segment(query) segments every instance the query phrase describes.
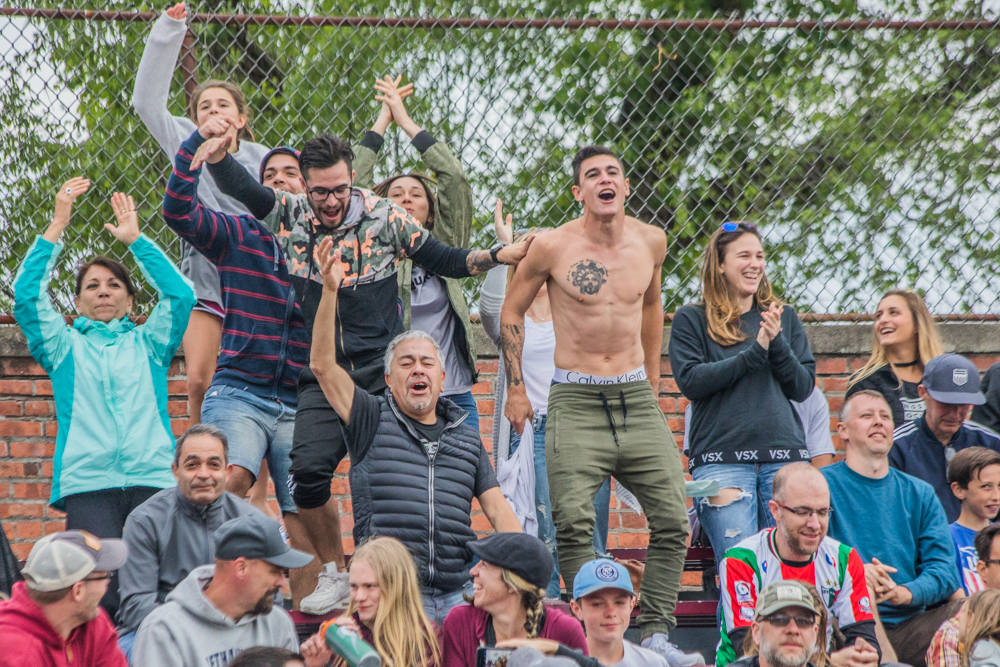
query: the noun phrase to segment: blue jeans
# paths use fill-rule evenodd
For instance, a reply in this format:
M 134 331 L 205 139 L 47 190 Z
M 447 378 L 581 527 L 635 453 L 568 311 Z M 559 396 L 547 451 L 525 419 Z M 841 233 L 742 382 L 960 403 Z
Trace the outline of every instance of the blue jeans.
M 696 467 L 692 472 L 692 479 L 697 480 L 709 479 L 718 481 L 720 489 L 735 488 L 742 491 L 739 497 L 723 506 L 710 504 L 708 496 L 698 499 L 696 508 L 700 524 L 710 539 L 717 564 L 727 550 L 765 527 L 773 527 L 775 523 L 768 507 L 768 502 L 772 496 L 773 477 L 786 463 L 766 463 L 762 464 L 711 464 Z
M 132 631 L 123 635 L 118 638 L 118 647 L 124 655 L 128 663 L 131 665 L 131 655 L 133 650 L 136 634 L 137 631 Z
M 440 627 L 452 608 L 465 603 L 464 594 L 464 589 L 449 593 L 444 593 L 437 588 L 420 587 L 422 605 L 428 619 Z
M 465 421 L 475 428 L 477 435 L 479 432 L 479 416 L 476 402 L 470 390 L 462 393 L 444 396 L 456 404 L 460 408 L 466 411 L 470 415 Z
M 230 386 L 213 384 L 206 393 L 202 408 L 202 422 L 218 426 L 226 435 L 229 442 L 229 462 L 244 468 L 256 477 L 259 471 L 262 459 L 266 457 L 269 471 L 274 484 L 276 498 L 282 512 L 297 512 L 296 507 L 291 497 L 287 483 L 294 426 L 295 410 L 280 402 L 259 397 L 247 391 Z
M 547 597 L 557 599 L 561 596 L 560 579 L 556 542 L 556 531 L 552 517 L 546 461 L 545 449 L 546 415 L 536 416 L 533 423 L 534 437 L 534 454 L 536 517 L 538 524 L 538 536 L 546 545 L 552 554 L 555 564 L 552 577 L 546 590 Z M 604 481 L 593 501 L 596 518 L 594 530 L 594 554 L 602 556 L 607 552 L 610 492 L 610 477 Z M 522 437 L 512 430 L 510 447 L 511 455 L 515 452 Z M 566 582 L 567 588 L 571 594 L 573 582 Z

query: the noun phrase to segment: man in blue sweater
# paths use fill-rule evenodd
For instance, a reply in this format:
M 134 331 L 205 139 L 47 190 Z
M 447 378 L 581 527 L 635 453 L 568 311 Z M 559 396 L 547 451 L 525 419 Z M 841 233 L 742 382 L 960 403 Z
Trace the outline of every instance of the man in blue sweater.
M 821 469 L 830 486 L 832 512 L 828 533 L 832 538 L 855 547 L 864 562 L 869 589 L 873 592 L 887 637 L 900 662 L 920 667 L 925 665 L 924 654 L 935 631 L 945 619 L 955 615 L 962 602 L 956 601 L 928 610 L 928 606 L 947 600 L 960 586 L 954 564 L 956 558 L 944 511 L 932 487 L 926 483 L 889 466 L 893 426 L 891 409 L 879 393 L 866 389 L 849 397 L 842 408 L 837 429 L 846 449 L 846 460 Z M 883 660 L 891 659 L 883 645 Z
M 928 408 L 922 417 L 898 426 L 893 435 L 894 445 L 889 454 L 890 465 L 931 484 L 944 507 L 949 523 L 956 522 L 961 512 L 961 503 L 952 491 L 946 475 L 948 464 L 957 452 L 970 447 L 982 447 L 1000 452 L 1000 436 L 987 427 L 966 420 L 973 405 L 982 405 L 986 400 L 981 392 L 978 369 L 971 361 L 957 354 L 944 354 L 930 360 L 924 370 L 917 392 Z

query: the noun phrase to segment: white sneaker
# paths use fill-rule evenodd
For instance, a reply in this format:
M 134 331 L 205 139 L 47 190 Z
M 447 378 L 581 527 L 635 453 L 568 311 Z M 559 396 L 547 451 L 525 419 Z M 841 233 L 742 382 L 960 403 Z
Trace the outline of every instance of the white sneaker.
M 331 562 L 324 565 L 323 570 L 319 573 L 317 585 L 313 593 L 302 599 L 299 606 L 303 613 L 314 615 L 323 615 L 335 609 L 342 609 L 348 606 L 350 595 L 349 576 L 347 572 L 338 572 L 336 563 Z
M 662 633 L 655 633 L 642 641 L 641 646 L 656 653 L 664 658 L 671 667 L 692 667 L 705 664 L 703 656 L 699 653 L 686 653 L 682 651 L 674 644 L 669 642 L 667 634 Z

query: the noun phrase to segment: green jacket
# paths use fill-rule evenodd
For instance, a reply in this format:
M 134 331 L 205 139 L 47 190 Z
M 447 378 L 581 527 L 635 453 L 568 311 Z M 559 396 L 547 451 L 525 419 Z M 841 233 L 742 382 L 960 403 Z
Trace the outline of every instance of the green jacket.
M 439 241 L 453 247 L 468 248 L 471 238 L 473 212 L 472 191 L 461 164 L 445 143 L 438 141 L 423 131 L 413 139 L 413 143 L 420 151 L 425 165 L 433 172 L 438 184 L 434 197 L 435 220 L 431 235 Z M 468 309 L 460 279 L 441 277 L 447 288 L 450 303 L 460 325 L 456 330 L 455 345 L 465 359 L 475 383 L 477 378 L 475 342 Z M 369 131 L 360 143 L 354 146 L 355 186 L 366 189 L 374 187 L 373 177 L 374 169 L 382 143 L 382 136 Z M 410 305 L 412 261 L 403 259 L 397 268 L 404 329 L 409 330 L 411 319 Z

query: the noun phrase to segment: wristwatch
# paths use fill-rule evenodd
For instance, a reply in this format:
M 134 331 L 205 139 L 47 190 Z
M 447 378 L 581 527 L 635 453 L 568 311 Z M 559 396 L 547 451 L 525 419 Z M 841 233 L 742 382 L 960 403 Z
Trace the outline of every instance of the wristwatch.
M 500 264 L 507 264 L 498 259 L 498 254 L 502 249 L 508 245 L 507 243 L 499 243 L 489 250 L 491 258 L 495 263 Z

